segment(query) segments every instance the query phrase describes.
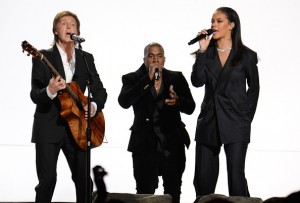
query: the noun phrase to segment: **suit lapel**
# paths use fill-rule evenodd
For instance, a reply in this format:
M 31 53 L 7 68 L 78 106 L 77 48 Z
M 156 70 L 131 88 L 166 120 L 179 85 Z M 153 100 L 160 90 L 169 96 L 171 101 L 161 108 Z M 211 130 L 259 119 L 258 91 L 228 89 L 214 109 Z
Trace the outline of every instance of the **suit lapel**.
M 55 46 L 54 44 L 53 49 L 53 51 L 54 59 L 53 59 L 55 64 L 53 64 L 58 73 L 62 76 L 61 77 L 65 79 L 65 74 L 63 65 L 61 57 L 56 44 Z
M 208 69 L 210 72 L 210 78 L 209 76 L 210 84 L 211 82 L 213 88 L 215 89 L 217 85 L 220 73 L 222 71 L 221 64 L 219 59 L 218 54 L 210 53 L 210 55 L 212 55 L 211 59 L 207 61 L 207 65 Z
M 231 74 L 234 69 L 234 66 L 231 65 L 231 62 L 234 54 L 234 50 L 231 50 L 227 60 L 226 61 L 223 68 L 222 68 L 220 73 L 219 75 L 218 82 L 218 86 L 219 86 L 227 80 L 229 79 Z M 219 57 L 218 60 L 220 65 L 217 67 L 221 67 L 221 61 L 220 63 Z M 218 54 L 217 56 L 218 57 Z
M 82 61 L 82 57 L 80 52 L 81 51 L 75 48 L 75 69 L 73 77 L 73 80 L 76 81 L 78 77 L 77 76 L 82 74 L 84 73 L 80 73 L 81 69 L 80 67 L 83 66 L 81 67 L 86 67 L 84 66 L 86 65 L 82 64 L 83 59 Z
M 218 80 L 222 71 L 222 67 L 221 62 L 217 53 L 214 58 L 215 59 L 211 61 L 212 65 L 211 63 L 211 69 L 213 73 L 214 77 L 215 75 L 216 80 Z
M 169 92 L 169 88 L 171 84 L 172 85 L 171 79 L 171 75 L 169 71 L 168 70 L 164 68 L 163 71 L 163 79 L 162 83 L 163 82 L 162 86 L 163 90 L 162 88 L 162 94 L 159 95 L 159 96 L 164 98 L 168 97 Z

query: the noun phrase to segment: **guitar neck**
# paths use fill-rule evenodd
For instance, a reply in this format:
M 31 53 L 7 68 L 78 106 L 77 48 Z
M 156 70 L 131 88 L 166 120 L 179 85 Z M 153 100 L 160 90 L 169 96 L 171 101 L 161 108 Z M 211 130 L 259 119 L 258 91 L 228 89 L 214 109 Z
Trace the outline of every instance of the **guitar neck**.
M 48 67 L 52 73 L 55 77 L 59 76 L 61 77 L 59 73 L 58 72 L 49 61 L 43 54 L 41 57 L 41 59 Z M 70 95 L 74 100 L 75 102 L 76 100 L 77 105 L 81 105 L 80 101 L 79 103 L 79 98 L 78 96 L 73 90 L 67 82 L 66 84 L 66 89 Z
M 41 59 L 47 66 L 55 77 L 60 76 L 60 75 L 57 71 L 52 65 L 47 58 L 43 55 L 42 54 Z

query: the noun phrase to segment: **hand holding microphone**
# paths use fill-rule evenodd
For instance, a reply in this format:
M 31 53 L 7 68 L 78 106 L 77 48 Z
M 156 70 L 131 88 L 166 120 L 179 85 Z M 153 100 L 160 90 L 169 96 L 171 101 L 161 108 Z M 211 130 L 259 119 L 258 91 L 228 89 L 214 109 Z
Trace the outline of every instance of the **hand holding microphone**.
M 196 37 L 189 42 L 188 45 L 191 45 L 201 40 L 202 39 L 207 37 L 215 32 L 215 30 L 213 29 L 208 29 L 206 30 L 202 30 L 202 31 L 198 33 L 197 37 Z
M 161 77 L 161 69 L 162 69 L 161 65 L 157 63 L 152 63 L 154 64 L 150 64 L 149 71 L 149 75 L 152 80 L 154 80 L 158 81 Z
M 155 68 L 154 76 L 155 80 L 159 80 L 160 76 L 160 73 L 158 68 Z

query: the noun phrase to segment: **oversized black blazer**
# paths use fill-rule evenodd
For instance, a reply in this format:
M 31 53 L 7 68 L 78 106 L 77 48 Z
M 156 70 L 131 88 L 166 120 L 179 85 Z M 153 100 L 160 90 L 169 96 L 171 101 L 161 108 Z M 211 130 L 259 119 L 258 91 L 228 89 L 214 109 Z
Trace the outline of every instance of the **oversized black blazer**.
M 133 107 L 134 115 L 134 120 L 130 130 L 132 131 L 128 147 L 128 151 L 134 151 L 138 149 L 142 149 L 147 147 L 143 136 L 144 132 L 152 132 L 154 123 L 153 116 L 157 103 L 162 101 L 163 106 L 158 123 L 165 135 L 177 129 L 180 131 L 181 140 L 188 148 L 189 142 L 189 136 L 185 129 L 185 125 L 181 120 L 180 112 L 188 114 L 192 114 L 195 108 L 195 103 L 189 88 L 189 86 L 185 78 L 181 72 L 171 71 L 164 68 L 162 71 L 163 80 L 162 81 L 164 88 L 163 92 L 156 98 L 154 98 L 151 92 L 153 85 L 153 81 L 150 80 L 147 70 L 144 63 L 138 70 L 122 76 L 122 81 L 123 85 L 119 94 L 118 101 L 121 107 L 126 108 Z M 178 96 L 178 104 L 173 106 L 168 106 L 163 103 L 165 99 L 169 98 L 169 89 L 170 85 L 173 85 L 174 89 Z
M 68 129 L 68 125 L 60 115 L 60 111 L 61 109 L 59 100 L 57 97 L 52 100 L 47 95 L 46 89 L 52 76 L 48 67 L 40 60 L 33 57 L 32 62 L 31 91 L 30 96 L 32 100 L 36 105 L 36 109 L 34 115 L 32 134 L 32 142 L 36 142 L 55 143 L 62 139 Z M 97 105 L 97 112 L 101 111 L 104 107 L 107 97 L 106 89 L 104 88 L 96 69 L 93 56 L 93 55 L 84 51 L 88 65 L 93 76 L 93 82 L 91 86 L 92 101 L 94 101 Z M 89 78 L 85 63 L 81 54 L 81 50 L 75 49 L 75 72 L 72 80 L 76 81 L 82 92 L 84 93 L 86 89 L 86 82 Z M 53 47 L 47 50 L 42 50 L 40 51 L 48 60 L 63 78 L 65 78 L 64 70 L 60 54 L 56 45 L 53 46 Z
M 223 68 L 221 67 L 221 63 L 216 50 L 215 46 L 211 46 L 205 53 L 197 53 L 191 76 L 191 79 L 193 86 L 198 87 L 205 85 L 205 93 L 203 101 L 201 105 L 201 111 L 197 121 L 197 126 L 195 140 L 200 143 L 210 145 L 218 145 L 239 142 L 250 142 L 251 123 L 256 110 L 259 93 L 259 78 L 257 64 L 258 60 L 255 52 L 248 48 L 245 48 L 242 61 L 234 65 L 231 64 L 233 56 L 235 50 L 231 50 L 230 54 Z

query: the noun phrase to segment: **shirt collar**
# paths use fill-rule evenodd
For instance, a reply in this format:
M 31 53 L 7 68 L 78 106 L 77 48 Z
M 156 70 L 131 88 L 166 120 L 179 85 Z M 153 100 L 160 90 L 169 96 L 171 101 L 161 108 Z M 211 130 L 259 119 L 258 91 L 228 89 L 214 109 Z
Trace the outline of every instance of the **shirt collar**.
M 67 55 L 65 51 L 60 47 L 58 43 L 56 43 L 56 45 L 58 49 L 60 54 L 63 58 L 67 59 Z M 70 62 L 73 61 L 75 62 L 75 47 L 72 55 L 72 58 Z

